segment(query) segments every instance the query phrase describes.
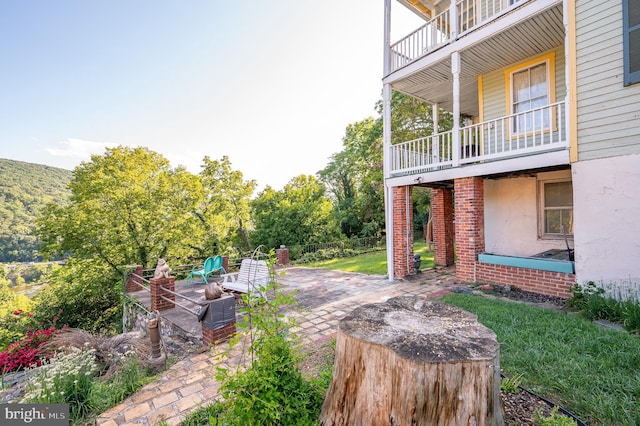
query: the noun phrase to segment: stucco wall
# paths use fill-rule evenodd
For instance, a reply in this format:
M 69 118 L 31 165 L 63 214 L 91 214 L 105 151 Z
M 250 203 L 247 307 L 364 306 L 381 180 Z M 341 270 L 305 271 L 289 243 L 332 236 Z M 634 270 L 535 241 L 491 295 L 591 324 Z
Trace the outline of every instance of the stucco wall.
M 583 284 L 588 281 L 601 282 L 606 284 L 634 282 L 640 285 L 640 155 L 629 155 L 619 157 L 577 162 L 573 166 L 574 210 L 574 221 L 576 264 L 576 278 L 578 283 Z
M 522 177 L 484 181 L 485 223 L 485 251 L 491 253 L 516 256 L 530 256 L 551 249 L 562 249 L 566 248 L 565 240 L 542 240 L 538 238 L 537 179 L 552 179 L 570 177 L 570 170 L 557 172 L 541 173 L 537 177 Z

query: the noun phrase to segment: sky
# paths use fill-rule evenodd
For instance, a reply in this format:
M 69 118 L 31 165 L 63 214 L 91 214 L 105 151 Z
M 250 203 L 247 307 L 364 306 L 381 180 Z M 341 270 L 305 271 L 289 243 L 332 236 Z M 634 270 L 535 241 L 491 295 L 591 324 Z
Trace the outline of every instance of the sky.
M 260 187 L 282 188 L 294 175 L 315 174 L 326 166 L 331 155 L 341 150 L 346 126 L 376 114 L 375 103 L 381 99 L 384 0 L 255 0 L 233 1 L 205 0 L 0 0 L 0 157 L 70 169 L 113 146 L 143 146 L 163 155 L 174 166 L 180 165 L 197 174 L 206 155 L 215 160 L 228 155 L 234 169 L 241 171 L 246 179 L 255 179 Z M 417 18 L 393 1 L 392 42 L 420 26 Z

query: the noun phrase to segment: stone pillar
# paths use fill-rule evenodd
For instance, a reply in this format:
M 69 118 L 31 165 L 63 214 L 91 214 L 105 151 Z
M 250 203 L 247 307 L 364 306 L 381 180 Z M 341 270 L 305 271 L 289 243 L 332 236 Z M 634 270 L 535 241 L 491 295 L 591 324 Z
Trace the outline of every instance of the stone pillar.
M 277 264 L 283 266 L 289 265 L 290 261 L 289 256 L 289 252 L 288 248 L 284 247 L 286 248 L 281 248 L 276 250 Z
M 136 265 L 134 270 L 127 275 L 126 285 L 125 289 L 127 293 L 137 292 L 143 289 L 140 285 L 136 284 L 136 282 L 143 282 L 132 275 L 136 274 L 139 278 L 143 276 L 143 269 L 142 265 Z
M 235 302 L 237 301 L 233 295 L 223 295 L 221 298 L 207 301 L 207 304 L 201 308 L 206 310 L 201 320 L 202 340 L 204 345 L 214 345 L 227 340 L 236 333 Z
M 440 188 L 436 189 L 432 189 L 432 197 L 431 204 L 434 248 L 434 262 L 436 266 L 448 266 L 454 264 L 454 234 L 453 211 L 453 199 L 452 190 L 445 188 Z
M 412 202 L 412 186 L 393 187 L 393 243 L 394 277 L 400 279 L 415 273 L 413 266 L 413 225 Z
M 455 234 L 457 259 L 456 264 L 456 279 L 469 282 L 475 281 L 475 263 L 479 254 L 485 251 L 484 224 L 484 200 L 483 179 L 479 177 L 456 178 L 454 185 L 455 199 Z
M 167 278 L 164 277 L 160 278 L 152 278 L 150 281 L 151 299 L 152 311 L 159 311 L 175 308 L 173 301 L 175 301 L 175 295 L 165 291 L 159 287 L 163 287 L 171 291 L 175 291 L 175 284 L 174 277 L 169 277 Z M 170 302 L 160 297 L 163 296 L 171 300 Z

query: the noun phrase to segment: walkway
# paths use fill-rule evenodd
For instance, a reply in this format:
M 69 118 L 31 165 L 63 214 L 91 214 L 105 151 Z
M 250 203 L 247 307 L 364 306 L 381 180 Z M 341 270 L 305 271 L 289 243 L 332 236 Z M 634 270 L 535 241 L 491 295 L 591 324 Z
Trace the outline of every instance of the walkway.
M 312 349 L 330 341 L 335 336 L 339 320 L 360 305 L 385 301 L 389 298 L 402 295 L 413 295 L 421 297 L 436 297 L 447 292 L 455 282 L 454 269 L 441 269 L 437 271 L 425 271 L 408 280 L 391 283 L 382 276 L 377 276 L 307 268 L 293 267 L 286 269 L 285 275 L 277 279 L 288 288 L 298 289 L 297 299 L 306 311 L 298 315 L 299 333 L 303 336 L 305 347 Z M 170 425 L 179 424 L 188 414 L 199 406 L 214 401 L 218 394 L 218 385 L 213 376 L 218 360 L 214 353 L 226 348 L 224 344 L 211 351 L 205 350 L 190 355 L 175 364 L 163 374 L 117 406 L 102 414 L 96 421 L 96 425 L 109 426 L 132 425 L 153 426 L 164 420 Z M 239 344 L 231 355 L 224 360 L 225 364 L 233 366 L 245 360 Z

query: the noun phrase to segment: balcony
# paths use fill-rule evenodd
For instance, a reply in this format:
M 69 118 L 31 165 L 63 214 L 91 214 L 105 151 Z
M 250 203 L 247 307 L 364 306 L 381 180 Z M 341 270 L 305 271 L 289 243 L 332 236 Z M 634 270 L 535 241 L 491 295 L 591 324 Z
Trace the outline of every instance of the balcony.
M 529 167 L 554 165 L 547 162 L 537 163 L 533 156 L 568 150 L 566 115 L 566 100 L 524 112 L 510 115 L 460 128 L 458 135 L 450 131 L 397 144 L 390 146 L 390 178 L 420 174 L 424 182 L 447 178 L 477 175 L 490 172 L 507 172 L 515 169 L 513 164 L 508 161 L 516 159 Z M 560 164 L 568 164 L 568 155 L 554 156 L 550 161 Z
M 390 66 L 389 73 L 393 72 L 441 47 L 462 37 L 487 23 L 532 0 L 462 0 L 452 2 L 448 9 L 441 12 L 412 33 L 390 46 Z M 455 19 L 451 19 L 452 15 Z

